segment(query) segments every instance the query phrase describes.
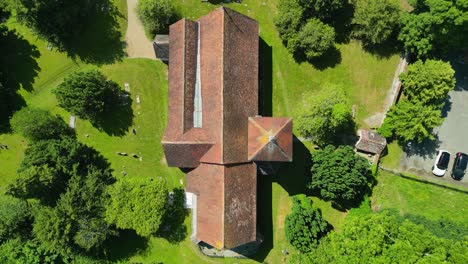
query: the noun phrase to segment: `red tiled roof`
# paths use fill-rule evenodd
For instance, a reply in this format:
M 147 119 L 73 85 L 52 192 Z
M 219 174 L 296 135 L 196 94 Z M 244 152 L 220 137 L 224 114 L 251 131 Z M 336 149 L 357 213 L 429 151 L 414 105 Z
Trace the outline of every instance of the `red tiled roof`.
M 248 145 L 248 159 L 255 161 L 292 161 L 292 118 L 264 117 L 249 117 L 248 134 L 249 138 Z
M 198 23 L 184 19 L 170 26 L 169 97 L 168 121 L 162 142 L 163 145 L 170 145 L 174 143 L 193 142 L 209 144 L 221 143 L 218 150 L 205 157 L 204 161 L 214 163 L 225 164 L 247 162 L 247 118 L 258 114 L 258 47 L 259 43 L 257 22 L 245 16 L 227 8 L 220 8 L 199 19 Z M 200 69 L 203 123 L 201 128 L 193 128 L 193 99 L 195 87 L 196 58 L 197 54 L 197 35 L 198 25 L 200 29 Z M 171 166 L 185 165 L 186 167 L 193 166 L 193 162 L 182 158 L 191 156 L 179 153 L 179 148 L 172 148 L 164 147 L 165 151 L 168 163 Z
M 259 42 L 257 22 L 228 8 L 219 8 L 195 22 L 184 19 L 170 26 L 169 65 L 169 87 L 168 120 L 162 143 L 168 165 L 185 168 L 196 168 L 187 174 L 186 191 L 197 194 L 197 239 L 219 248 L 231 248 L 254 241 L 256 237 L 256 215 L 257 167 L 249 158 L 250 145 L 249 140 L 249 117 L 258 115 L 258 52 Z M 292 124 L 290 119 L 281 119 L 269 118 L 268 124 L 278 129 L 276 141 L 280 149 L 273 151 L 272 160 L 290 160 L 292 149 Z M 255 157 L 266 158 L 266 154 L 258 152 Z M 201 127 L 193 123 L 201 119 Z M 267 119 L 259 119 L 260 124 Z
M 207 164 L 203 163 L 187 174 L 186 191 L 194 193 L 198 196 L 197 201 L 197 239 L 198 239 L 218 248 L 232 248 L 256 240 L 256 190 L 257 186 L 256 171 L 256 165 L 253 163 L 247 163 L 231 165 Z

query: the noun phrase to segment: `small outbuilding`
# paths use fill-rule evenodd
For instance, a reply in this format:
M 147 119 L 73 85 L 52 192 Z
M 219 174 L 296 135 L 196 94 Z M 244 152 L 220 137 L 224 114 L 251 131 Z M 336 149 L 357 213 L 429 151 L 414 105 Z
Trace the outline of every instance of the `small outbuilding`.
M 160 61 L 168 62 L 169 58 L 169 35 L 156 35 L 156 36 L 153 42 L 153 46 L 155 51 L 156 58 L 162 60 Z
M 374 131 L 364 129 L 360 129 L 358 132 L 359 136 L 360 137 L 355 146 L 357 150 L 363 152 L 367 153 L 380 155 L 385 148 L 387 144 L 386 139 L 376 132 Z

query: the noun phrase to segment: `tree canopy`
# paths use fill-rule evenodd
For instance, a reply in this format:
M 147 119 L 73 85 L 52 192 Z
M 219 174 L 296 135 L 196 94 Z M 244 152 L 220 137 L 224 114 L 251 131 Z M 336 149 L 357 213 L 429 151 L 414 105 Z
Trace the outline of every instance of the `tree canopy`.
M 415 140 L 420 143 L 425 139 L 434 139 L 432 132 L 433 128 L 441 125 L 443 121 L 441 114 L 441 110 L 436 107 L 424 105 L 420 102 L 414 103 L 407 100 L 401 100 L 398 104 L 393 106 L 387 113 L 384 123 L 378 131 L 383 136 L 389 138 L 393 136 L 404 142 L 412 141 Z
M 318 19 L 312 18 L 305 24 L 297 34 L 296 38 L 293 38 L 288 41 L 288 49 L 294 54 L 303 53 L 308 60 L 312 60 L 325 54 L 329 49 L 333 47 L 335 38 L 335 32 L 333 27 L 327 25 L 322 22 Z
M 318 244 L 319 239 L 323 237 L 330 230 L 329 225 L 322 217 L 320 209 L 314 208 L 311 200 L 302 194 L 303 195 L 297 195 L 292 197 L 293 204 L 291 213 L 286 216 L 285 223 L 285 231 L 286 237 L 290 243 L 292 245 L 298 250 L 302 252 L 308 252 Z
M 100 71 L 94 69 L 75 72 L 66 77 L 62 83 L 53 91 L 57 97 L 59 105 L 71 113 L 84 119 L 88 119 L 95 122 L 100 116 L 114 104 L 118 103 L 121 91 L 118 84 L 106 78 Z
M 281 0 L 278 4 L 278 14 L 274 19 L 275 25 L 283 42 L 290 52 L 301 58 L 304 57 L 309 60 L 317 58 L 325 54 L 326 51 L 333 47 L 335 39 L 335 32 L 334 28 L 324 23 L 329 23 L 333 13 L 341 8 L 345 5 L 346 1 L 340 0 Z
M 466 247 L 468 244 L 468 236 L 461 241 L 453 242 L 435 236 L 428 231 L 421 225 L 417 225 L 407 220 L 400 220 L 386 212 L 374 213 L 364 217 L 355 217 L 345 223 L 341 232 L 333 232 L 329 234 L 327 238 L 322 240 L 319 246 L 307 254 L 295 255 L 290 263 L 396 263 L 465 263 L 468 259 L 466 253 Z
M 344 6 L 347 1 L 345 0 L 299 0 L 300 4 L 305 8 L 306 12 L 312 14 L 312 16 L 319 18 L 322 20 L 325 19 L 330 18 L 333 14 L 335 12 Z
M 316 96 L 310 96 L 305 98 L 305 105 L 301 108 L 301 112 L 297 114 L 296 123 L 296 127 L 301 136 L 313 138 L 311 139 L 318 144 L 324 144 L 333 142 L 338 134 L 350 130 L 354 129 L 354 123 L 352 118 L 351 109 L 348 99 L 342 89 L 332 86 L 323 88 Z
M 322 198 L 332 201 L 337 204 L 342 205 L 353 203 L 360 201 L 374 182 L 369 163 L 366 159 L 355 154 L 351 146 L 347 146 L 336 148 L 330 145 L 321 150 L 314 152 L 312 156 L 311 179 L 308 188 L 319 193 Z
M 33 231 L 36 237 L 43 247 L 49 250 L 54 250 L 64 255 L 66 255 L 83 250 L 88 251 L 99 248 L 108 237 L 117 233 L 104 221 L 104 193 L 107 186 L 111 183 L 108 176 L 101 171 L 91 167 L 89 172 L 85 175 L 79 175 L 74 173 L 68 183 L 66 192 L 62 194 L 55 207 L 51 208 L 46 206 L 42 207 L 38 211 L 33 227 Z
M 467 17 L 468 11 L 468 6 L 464 0 L 420 0 L 416 1 L 410 1 L 414 8 L 412 12 L 403 16 L 402 23 L 402 28 L 398 38 L 404 43 L 406 50 L 414 54 L 420 58 L 430 57 L 437 53 L 445 53 L 455 50 L 466 49 L 466 44 L 468 41 L 468 21 Z
M 448 92 L 455 88 L 455 73 L 450 64 L 451 63 L 435 60 L 427 60 L 423 62 L 419 60 L 409 65 L 406 71 L 399 75 L 403 85 L 403 91 L 409 100 L 415 103 L 420 102 L 425 105 L 434 105 L 436 106 L 443 105 L 447 97 Z
M 83 175 L 87 175 L 93 167 L 99 169 L 107 178 L 110 183 L 112 180 L 108 162 L 94 149 L 87 146 L 79 142 L 72 138 L 65 138 L 57 140 L 50 140 L 34 142 L 29 145 L 25 152 L 25 156 L 18 170 L 18 177 L 13 184 L 8 186 L 8 193 L 16 197 L 23 198 L 37 198 L 47 204 L 54 204 L 60 194 L 65 191 L 69 180 L 74 174 Z
M 357 38 L 361 39 L 365 45 L 376 45 L 384 43 L 395 33 L 399 26 L 401 10 L 399 3 L 394 0 L 384 0 L 380 1 L 370 0 L 357 0 L 355 3 L 355 9 L 354 16 L 352 20 L 353 28 L 353 35 Z
M 2 195 L 0 198 L 0 244 L 1 244 L 10 239 L 14 239 L 20 237 L 25 237 L 27 232 L 29 231 L 32 220 L 32 217 L 30 209 L 25 201 L 9 196 Z
M 167 33 L 170 23 L 174 22 L 178 17 L 176 10 L 171 0 L 138 0 L 137 11 L 138 15 L 144 26 L 146 31 L 153 36 L 156 34 Z
M 26 107 L 15 113 L 10 121 L 13 131 L 22 135 L 32 141 L 36 141 L 50 139 L 58 139 L 64 136 L 75 136 L 74 130 L 68 127 L 68 126 L 59 115 L 53 115 L 48 111 L 36 108 L 32 108 Z
M 162 179 L 152 179 L 130 180 L 122 179 L 108 189 L 110 200 L 107 206 L 106 219 L 109 223 L 115 224 L 119 229 L 134 229 L 138 235 L 147 237 L 157 232 L 165 214 L 168 196 L 166 184 Z

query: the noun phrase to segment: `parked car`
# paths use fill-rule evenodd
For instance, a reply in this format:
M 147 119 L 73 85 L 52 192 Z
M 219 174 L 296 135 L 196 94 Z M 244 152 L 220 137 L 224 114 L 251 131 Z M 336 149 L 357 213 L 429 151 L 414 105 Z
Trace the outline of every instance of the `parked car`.
M 450 153 L 447 151 L 443 150 L 439 150 L 432 171 L 434 175 L 439 176 L 444 176 L 445 173 L 448 167 L 448 166 L 450 159 Z
M 464 153 L 458 152 L 456 155 L 455 160 L 453 166 L 451 175 L 453 179 L 457 180 L 461 180 L 464 176 L 465 172 L 467 168 L 468 162 L 468 155 Z

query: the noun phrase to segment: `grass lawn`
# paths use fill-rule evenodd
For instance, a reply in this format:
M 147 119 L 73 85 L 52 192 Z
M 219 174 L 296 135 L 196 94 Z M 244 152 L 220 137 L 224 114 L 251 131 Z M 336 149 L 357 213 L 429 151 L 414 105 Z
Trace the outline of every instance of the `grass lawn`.
M 402 149 L 396 140 L 394 140 L 394 141 L 387 145 L 387 154 L 386 154 L 382 157 L 380 161 L 381 165 L 385 167 L 386 168 L 398 170 L 400 167 L 400 162 L 403 154 L 403 150 Z
M 458 223 L 464 223 L 466 219 L 466 215 L 468 211 L 468 200 L 467 198 L 468 190 L 464 189 L 456 189 L 449 186 L 436 185 L 411 179 L 403 178 L 380 170 L 378 178 L 378 184 L 374 189 L 374 194 L 373 207 L 380 207 L 380 209 L 393 209 L 399 212 L 401 216 L 410 215 L 420 216 L 433 220 L 446 219 Z

